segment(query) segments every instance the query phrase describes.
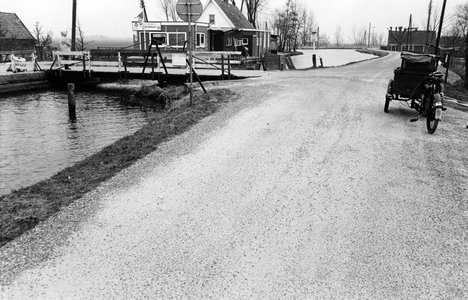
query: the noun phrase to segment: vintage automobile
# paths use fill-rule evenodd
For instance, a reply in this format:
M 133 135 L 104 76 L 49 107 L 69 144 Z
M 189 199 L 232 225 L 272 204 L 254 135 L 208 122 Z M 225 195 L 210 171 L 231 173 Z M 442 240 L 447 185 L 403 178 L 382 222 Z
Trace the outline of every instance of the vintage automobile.
M 442 110 L 446 110 L 443 106 L 443 86 L 442 81 L 443 73 L 437 72 L 438 56 L 427 54 L 423 54 L 407 52 L 401 52 L 401 67 L 394 69 L 394 78 L 389 81 L 385 98 L 384 112 L 388 113 L 390 101 L 399 101 L 407 103 L 410 108 L 414 109 L 419 113 L 418 117 L 409 121 L 416 121 L 421 117 L 426 117 L 426 125 L 429 133 L 434 133 L 442 116 Z

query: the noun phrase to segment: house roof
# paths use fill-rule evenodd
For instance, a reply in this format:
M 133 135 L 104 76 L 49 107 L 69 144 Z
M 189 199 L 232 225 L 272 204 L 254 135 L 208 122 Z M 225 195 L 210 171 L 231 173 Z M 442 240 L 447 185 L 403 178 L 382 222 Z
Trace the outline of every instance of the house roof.
M 221 9 L 228 19 L 231 21 L 235 28 L 240 29 L 255 29 L 252 25 L 248 20 L 237 7 L 222 0 L 213 0 Z
M 15 13 L 0 12 L 0 37 L 3 38 L 15 39 L 30 40 L 35 40 L 35 39 L 26 27 L 18 17 Z

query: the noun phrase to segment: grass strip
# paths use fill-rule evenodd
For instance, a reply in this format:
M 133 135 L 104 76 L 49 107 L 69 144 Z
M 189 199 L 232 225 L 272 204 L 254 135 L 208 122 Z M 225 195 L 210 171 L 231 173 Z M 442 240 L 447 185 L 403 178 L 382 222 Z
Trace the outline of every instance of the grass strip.
M 229 89 L 212 89 L 208 95 L 195 92 L 193 105 L 189 105 L 188 101 L 180 100 L 181 104 L 158 114 L 146 125 L 132 135 L 127 136 L 104 148 L 100 151 L 69 167 L 59 172 L 50 178 L 28 187 L 16 190 L 8 194 L 0 196 L 0 247 L 29 230 L 92 190 L 122 170 L 128 167 L 148 154 L 156 150 L 160 144 L 174 136 L 182 133 L 202 119 L 214 113 L 224 104 L 230 101 L 234 95 Z

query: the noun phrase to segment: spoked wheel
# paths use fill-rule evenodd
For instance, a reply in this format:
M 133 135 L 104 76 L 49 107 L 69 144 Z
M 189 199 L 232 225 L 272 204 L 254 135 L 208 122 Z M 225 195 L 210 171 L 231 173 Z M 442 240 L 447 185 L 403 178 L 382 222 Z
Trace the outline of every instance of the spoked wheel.
M 436 130 L 439 122 L 439 120 L 435 119 L 435 113 L 434 100 L 432 96 L 429 100 L 429 109 L 427 113 L 426 122 L 426 124 L 427 130 L 429 134 L 433 134 Z
M 393 95 L 393 80 L 390 80 L 388 84 L 387 91 L 387 93 L 385 97 L 385 101 L 384 112 L 388 114 L 389 104 L 392 99 Z

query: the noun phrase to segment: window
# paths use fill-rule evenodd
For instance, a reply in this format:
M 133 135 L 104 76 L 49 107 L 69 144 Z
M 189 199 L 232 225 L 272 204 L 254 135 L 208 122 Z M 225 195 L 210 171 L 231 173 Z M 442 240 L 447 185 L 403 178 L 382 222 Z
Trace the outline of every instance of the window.
M 183 47 L 186 40 L 185 33 L 168 33 L 169 38 L 169 42 L 168 45 L 172 47 L 178 48 L 182 48 Z
M 197 33 L 196 36 L 196 45 L 202 48 L 206 47 L 205 46 L 205 33 Z
M 230 37 L 229 36 L 226 40 L 226 46 L 232 46 L 232 38 Z
M 249 43 L 248 44 L 248 39 L 247 38 L 243 38 L 242 40 L 242 44 L 244 45 L 248 45 Z
M 156 40 L 157 41 L 159 46 L 165 46 L 166 42 L 166 34 L 164 33 L 152 33 L 151 36 L 152 36 L 152 40 Z
M 211 24 L 215 24 L 215 15 L 214 14 L 210 14 L 209 17 L 209 23 Z

